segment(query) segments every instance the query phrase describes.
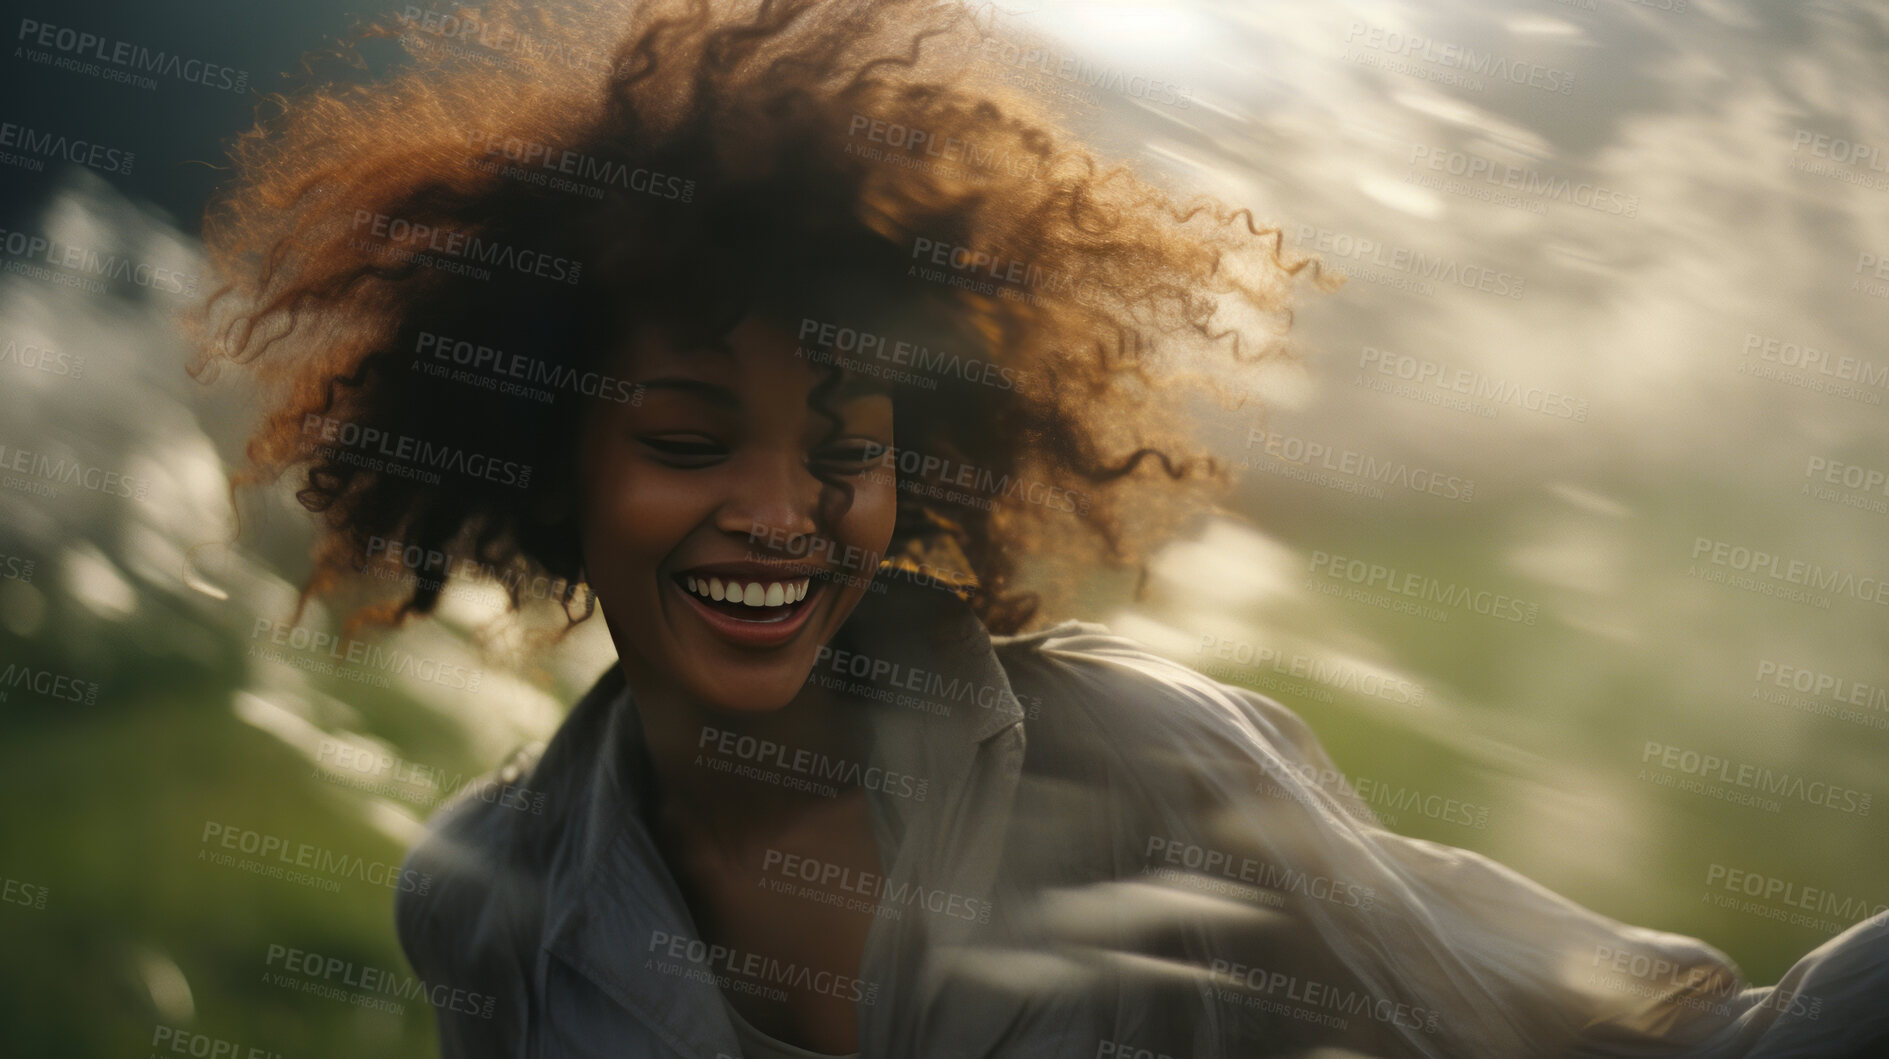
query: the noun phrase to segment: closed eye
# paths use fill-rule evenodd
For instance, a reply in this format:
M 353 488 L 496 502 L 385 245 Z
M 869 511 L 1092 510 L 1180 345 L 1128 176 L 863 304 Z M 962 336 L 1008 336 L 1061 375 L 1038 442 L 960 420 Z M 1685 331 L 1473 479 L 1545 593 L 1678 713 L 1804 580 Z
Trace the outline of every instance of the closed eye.
M 821 452 L 820 457 L 822 462 L 852 471 L 862 471 L 879 460 L 890 449 L 886 446 L 872 441 L 858 441 L 829 447 Z
M 673 461 L 679 461 L 690 464 L 699 464 L 719 458 L 727 454 L 725 448 L 717 442 L 704 439 L 661 437 L 643 437 L 638 440 L 646 446 Z
M 680 466 L 705 466 L 719 461 L 728 455 L 728 450 L 721 443 L 708 439 L 649 436 L 637 439 L 668 462 Z M 860 473 L 881 460 L 890 449 L 886 445 L 867 440 L 828 446 L 815 455 L 816 462 L 850 473 Z

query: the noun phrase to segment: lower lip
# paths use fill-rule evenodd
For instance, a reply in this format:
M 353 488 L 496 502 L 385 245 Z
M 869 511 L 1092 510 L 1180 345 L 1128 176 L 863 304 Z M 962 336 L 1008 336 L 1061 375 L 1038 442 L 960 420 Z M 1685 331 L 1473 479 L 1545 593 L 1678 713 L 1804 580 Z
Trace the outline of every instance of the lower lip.
M 811 584 L 807 596 L 786 617 L 770 622 L 748 621 L 734 617 L 705 603 L 672 579 L 668 579 L 669 586 L 723 639 L 738 646 L 750 648 L 767 648 L 779 646 L 793 639 L 808 622 L 822 588 L 818 582 Z

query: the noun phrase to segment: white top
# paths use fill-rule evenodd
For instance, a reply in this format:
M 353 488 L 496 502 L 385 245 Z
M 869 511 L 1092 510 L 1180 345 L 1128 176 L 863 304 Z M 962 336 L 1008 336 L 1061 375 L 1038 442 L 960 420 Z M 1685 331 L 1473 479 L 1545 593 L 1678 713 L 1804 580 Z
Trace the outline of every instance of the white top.
M 739 1040 L 744 1059 L 858 1059 L 859 1052 L 839 1056 L 811 1051 L 769 1036 L 752 1026 L 725 997 L 724 1004 Z

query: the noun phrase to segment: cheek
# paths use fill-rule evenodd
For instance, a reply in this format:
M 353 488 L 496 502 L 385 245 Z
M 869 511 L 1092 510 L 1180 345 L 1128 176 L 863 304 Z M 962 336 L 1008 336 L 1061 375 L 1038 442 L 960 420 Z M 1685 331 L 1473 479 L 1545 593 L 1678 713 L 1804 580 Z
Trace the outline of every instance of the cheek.
M 843 521 L 841 530 L 848 543 L 862 547 L 872 552 L 882 552 L 890 541 L 897 519 L 897 487 L 892 482 L 868 482 L 861 486 L 855 495 L 855 501 Z
M 697 519 L 694 511 L 702 501 L 687 484 L 646 470 L 618 467 L 592 476 L 588 482 L 583 546 L 588 572 L 600 599 L 608 606 L 612 594 L 625 595 L 634 587 L 653 579 L 656 567 L 684 537 Z

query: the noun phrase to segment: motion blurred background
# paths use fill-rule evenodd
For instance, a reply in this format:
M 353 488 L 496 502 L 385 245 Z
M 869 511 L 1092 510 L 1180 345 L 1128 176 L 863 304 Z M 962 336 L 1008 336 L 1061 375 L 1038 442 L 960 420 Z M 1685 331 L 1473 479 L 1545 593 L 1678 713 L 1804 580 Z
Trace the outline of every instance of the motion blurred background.
M 1160 554 L 1144 600 L 1113 578 L 1084 586 L 1081 613 L 1225 680 L 1261 689 L 1306 716 L 1356 788 L 1401 832 L 1482 851 L 1608 916 L 1710 940 L 1760 982 L 1889 898 L 1885 753 L 1889 748 L 1886 576 L 1889 347 L 1889 85 L 1889 7 L 1860 3 L 1711 0 L 1029 2 L 1002 14 L 1050 36 L 1047 62 L 992 50 L 980 75 L 1029 83 L 1062 101 L 1072 124 L 1178 192 L 1208 191 L 1254 211 L 1351 279 L 1337 294 L 1306 293 L 1294 324 L 1299 359 L 1266 371 L 1247 399 L 1201 409 L 1204 436 L 1222 460 L 1245 467 L 1229 513 Z M 8 1055 L 143 1056 L 168 1028 L 291 1057 L 430 1054 L 433 1014 L 420 1002 L 385 1010 L 305 991 L 279 975 L 289 948 L 404 974 L 378 866 L 396 864 L 433 807 L 519 744 L 545 736 L 612 657 L 598 621 L 548 655 L 474 639 L 499 614 L 496 589 L 458 586 L 440 618 L 385 639 L 411 672 L 341 667 L 268 643 L 307 570 L 308 518 L 281 489 L 244 497 L 240 535 L 226 488 L 256 407 L 240 375 L 196 383 L 173 323 L 198 269 L 195 232 L 226 141 L 307 51 L 374 11 L 340 2 L 67 4 L 6 0 L 9 53 L 0 62 L 0 748 L 0 1022 Z M 52 24 L 196 57 L 245 74 L 242 90 L 166 77 L 142 87 L 52 65 L 27 24 Z M 359 859 L 359 874 L 270 879 L 218 859 L 226 833 Z M 123 278 L 45 266 L 15 236 L 95 248 L 139 264 Z M 34 152 L 11 126 L 103 145 L 78 162 Z M 1410 577 L 1462 593 L 1429 603 L 1392 589 Z M 31 471 L 38 456 L 86 468 L 65 482 Z M 1765 795 L 1740 770 L 1803 781 Z M 316 606 L 302 625 L 334 632 L 335 615 Z

